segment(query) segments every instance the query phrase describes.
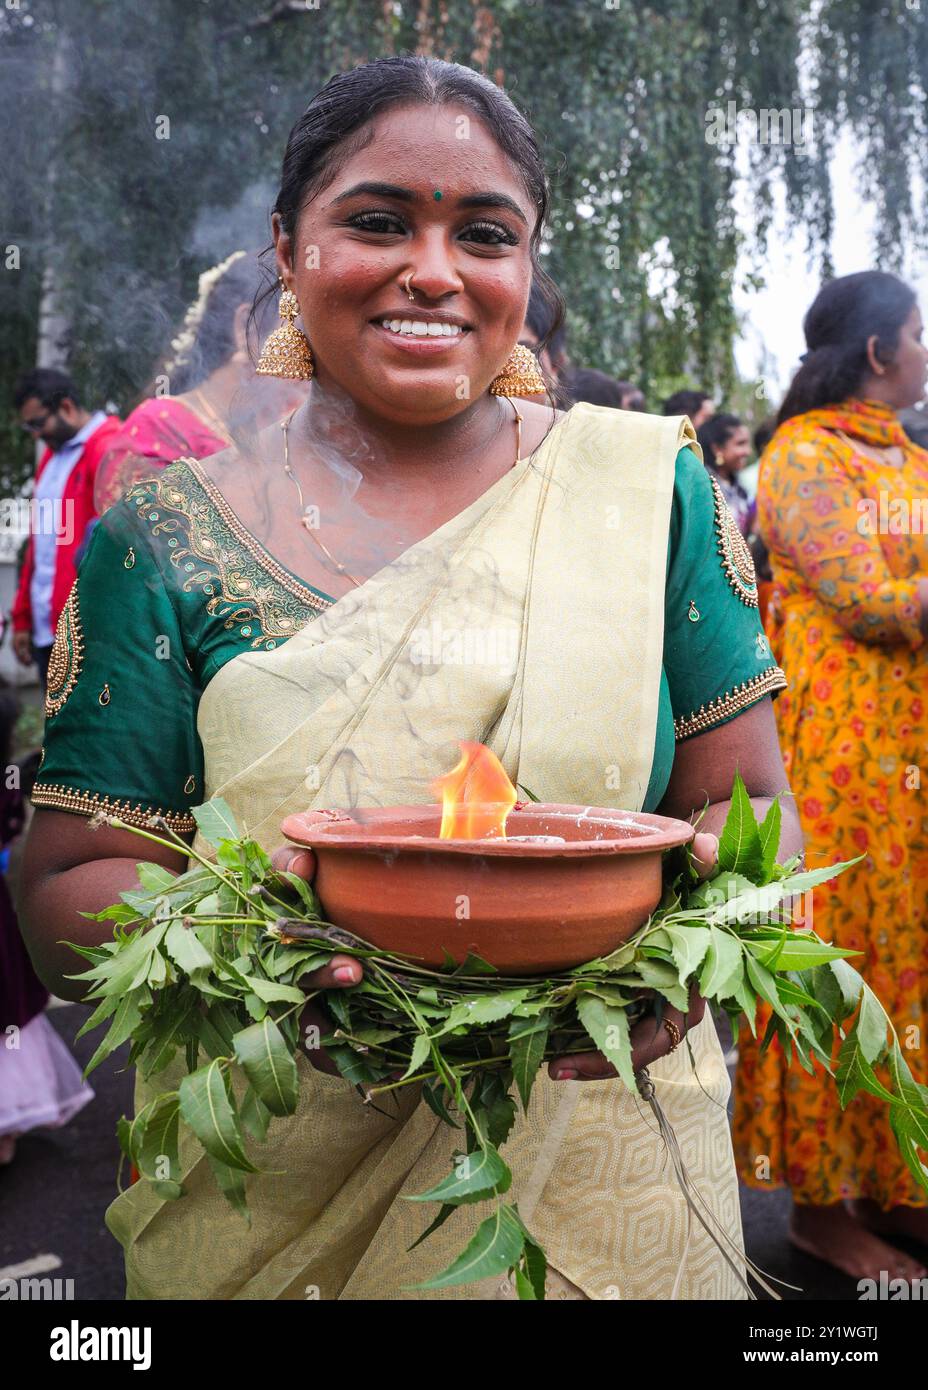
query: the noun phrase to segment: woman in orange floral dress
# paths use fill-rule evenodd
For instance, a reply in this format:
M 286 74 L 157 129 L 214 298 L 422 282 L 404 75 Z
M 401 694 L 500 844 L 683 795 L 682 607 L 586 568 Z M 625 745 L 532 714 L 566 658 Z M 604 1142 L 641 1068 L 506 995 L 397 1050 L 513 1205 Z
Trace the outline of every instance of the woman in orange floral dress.
M 928 765 L 923 764 L 928 744 L 928 454 L 911 443 L 894 413 L 923 398 L 928 358 L 914 294 L 892 275 L 868 272 L 831 281 L 819 294 L 804 322 L 808 350 L 779 414 L 779 427 L 762 459 L 758 496 L 758 525 L 770 552 L 775 583 L 767 632 L 790 685 L 776 704 L 783 755 L 801 818 L 809 867 L 865 855 L 859 866 L 815 891 L 814 928 L 825 939 L 863 953 L 852 959 L 889 1010 L 916 1081 L 928 1084 Z M 859 1279 L 887 1270 L 890 1277 L 923 1278 L 926 1267 L 891 1245 L 893 1234 L 928 1242 L 927 1201 L 900 1158 L 881 1100 L 862 1095 L 841 1111 L 835 1087 L 787 1062 L 777 1040 L 760 1055 L 766 1017 L 759 1014 L 757 1039 L 741 1031 L 736 1085 L 735 1150 L 743 1182 L 755 1188 L 789 1185 L 793 1199 L 790 1237 L 793 1243 Z

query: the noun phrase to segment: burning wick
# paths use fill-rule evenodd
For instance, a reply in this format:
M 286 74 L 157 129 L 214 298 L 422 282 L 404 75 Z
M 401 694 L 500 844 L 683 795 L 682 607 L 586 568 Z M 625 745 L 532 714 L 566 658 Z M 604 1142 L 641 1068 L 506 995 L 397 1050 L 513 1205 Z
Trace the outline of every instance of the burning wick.
M 451 772 L 432 783 L 431 791 L 442 800 L 443 812 L 440 833 L 442 839 L 477 839 L 505 837 L 505 822 L 517 799 L 517 793 L 499 760 L 491 750 L 479 743 L 462 741 L 458 743 L 462 751 L 461 760 Z

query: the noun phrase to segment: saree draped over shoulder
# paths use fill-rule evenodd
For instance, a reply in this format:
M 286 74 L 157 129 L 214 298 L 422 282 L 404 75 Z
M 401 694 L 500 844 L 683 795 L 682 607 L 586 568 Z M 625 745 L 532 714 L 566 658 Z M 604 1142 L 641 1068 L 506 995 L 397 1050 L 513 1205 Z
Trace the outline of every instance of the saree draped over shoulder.
M 198 729 L 204 752 L 206 796 L 223 796 L 240 823 L 269 851 L 281 844 L 280 821 L 310 807 L 357 807 L 431 801 L 430 782 L 457 762 L 459 739 L 482 741 L 498 754 L 509 776 L 544 800 L 641 808 L 651 771 L 662 660 L 667 542 L 676 455 L 694 437 L 688 422 L 588 407 L 564 418 L 538 449 L 468 508 L 272 651 L 243 651 L 217 671 L 199 702 Z M 256 1160 L 266 1171 L 249 1179 L 250 1227 L 226 1204 L 197 1145 L 182 1140 L 185 1198 L 165 1202 L 141 1182 L 121 1193 L 106 1213 L 109 1228 L 125 1247 L 129 1298 L 337 1299 L 505 1298 L 510 1292 L 501 1280 L 425 1293 L 410 1288 L 449 1264 L 490 1209 L 487 1203 L 461 1208 L 420 1247 L 409 1249 L 435 1213 L 403 1200 L 444 1177 L 461 1139 L 407 1088 L 393 1116 L 365 1107 L 348 1081 L 317 1072 L 300 1056 L 301 1097 L 295 1117 L 275 1121 Z M 552 1296 L 600 1299 L 741 1298 L 738 1282 L 701 1226 L 688 1227 L 687 1209 L 651 1115 L 620 1081 L 554 1083 L 543 1070 L 503 1152 L 514 1174 L 512 1195 L 550 1259 Z M 685 1046 L 649 1069 L 698 1192 L 740 1250 L 739 1201 L 726 1113 L 729 1082 L 711 1016 L 690 1032 L 695 1071 Z M 179 1068 L 136 1085 L 136 1107 L 179 1081 Z

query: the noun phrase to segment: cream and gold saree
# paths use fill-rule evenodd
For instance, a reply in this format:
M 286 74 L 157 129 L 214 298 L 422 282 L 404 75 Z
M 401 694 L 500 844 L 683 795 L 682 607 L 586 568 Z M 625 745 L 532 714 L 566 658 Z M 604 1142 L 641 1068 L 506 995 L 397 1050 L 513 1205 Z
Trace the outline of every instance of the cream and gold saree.
M 689 423 L 579 405 L 556 425 L 542 445 L 468 508 L 273 651 L 244 652 L 223 665 L 201 697 L 198 726 L 206 757 L 206 796 L 223 796 L 242 825 L 270 851 L 281 843 L 280 821 L 298 809 L 429 802 L 431 781 L 458 760 L 458 739 L 481 741 L 496 751 L 508 773 L 544 800 L 641 808 L 651 768 L 663 650 L 663 597 L 675 456 L 693 438 Z M 125 1247 L 129 1298 L 367 1299 L 508 1297 L 501 1280 L 423 1295 L 409 1287 L 447 1265 L 488 1211 L 484 1204 L 462 1208 L 422 1246 L 409 1250 L 430 1217 L 401 1197 L 426 1189 L 447 1173 L 460 1136 L 405 1090 L 395 1117 L 366 1108 L 349 1082 L 319 1073 L 301 1058 L 302 1097 L 295 1117 L 274 1122 L 258 1160 L 267 1172 L 250 1180 L 251 1229 L 226 1204 L 195 1144 L 181 1149 L 186 1197 L 165 1202 L 140 1182 L 122 1193 L 107 1211 L 107 1225 Z M 619 1081 L 554 1083 L 543 1072 L 504 1152 L 514 1175 L 512 1195 L 549 1257 L 551 1296 L 601 1299 L 738 1298 L 744 1293 L 708 1235 L 693 1226 L 651 1114 Z M 691 1178 L 721 1227 L 740 1250 L 740 1214 L 726 1110 L 730 1084 L 709 1015 L 690 1034 L 697 1072 L 684 1048 L 650 1068 L 660 1101 L 676 1132 Z M 158 1091 L 177 1085 L 179 1070 L 156 1077 Z M 156 1092 L 138 1079 L 137 1107 Z

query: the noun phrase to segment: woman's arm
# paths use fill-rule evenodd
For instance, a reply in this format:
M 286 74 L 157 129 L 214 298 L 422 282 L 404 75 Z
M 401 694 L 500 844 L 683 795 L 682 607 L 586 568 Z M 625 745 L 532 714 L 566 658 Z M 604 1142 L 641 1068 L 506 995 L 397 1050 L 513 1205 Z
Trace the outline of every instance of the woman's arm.
M 140 838 L 131 832 L 103 825 L 91 831 L 87 816 L 36 806 L 25 844 L 17 906 L 20 928 L 35 969 L 46 988 L 59 998 L 81 1002 L 88 984 L 64 978 L 90 968 L 87 962 L 62 941 L 93 947 L 113 939 L 113 923 L 89 921 L 80 912 L 96 912 L 119 901 L 121 892 L 138 887 L 137 863 L 148 859 L 180 875 L 188 866 L 182 853 Z M 189 845 L 193 839 L 192 833 L 182 837 Z
M 781 844 L 778 857 L 782 862 L 803 850 L 803 839 L 799 819 L 788 783 L 779 746 L 772 700 L 766 697 L 729 722 L 683 742 L 677 746 L 670 780 L 658 813 L 680 819 L 694 819 L 708 802 L 708 808 L 699 823 L 699 832 L 718 835 L 727 817 L 735 771 L 740 772 L 757 815 L 760 819 L 778 793 L 785 793 L 782 802 Z
M 87 962 L 62 941 L 93 947 L 113 939 L 113 923 L 88 920 L 79 913 L 99 911 L 119 901 L 120 893 L 138 886 L 137 864 L 143 861 L 155 862 L 178 875 L 186 871 L 187 857 L 181 852 L 138 837 L 130 831 L 103 825 L 91 831 L 88 816 L 36 807 L 27 837 L 22 868 L 18 908 L 20 927 L 36 973 L 52 994 L 74 1002 L 84 1002 L 85 984 L 65 978 L 88 968 Z M 305 977 L 307 988 L 344 988 L 360 981 L 362 970 L 352 957 L 333 955 L 325 967 Z M 275 868 L 288 868 L 312 878 L 313 857 L 283 845 L 273 856 Z M 186 844 L 193 844 L 194 832 L 180 835 Z
M 694 848 L 708 872 L 714 862 L 718 836 L 727 816 L 735 771 L 740 772 L 756 812 L 761 817 L 777 794 L 784 793 L 779 859 L 784 860 L 803 851 L 803 836 L 781 758 L 771 698 L 766 697 L 732 720 L 678 744 L 669 785 L 657 812 L 680 819 L 694 819 L 709 801 Z M 672 1047 L 669 1032 L 652 1017 L 645 1017 L 632 1028 L 633 1065 L 636 1071 L 666 1055 Z M 594 1080 L 616 1077 L 616 1070 L 598 1051 L 551 1060 L 548 1073 L 556 1080 L 573 1079 Z M 686 1016 L 668 1006 L 663 1016 L 677 1025 L 681 1036 L 703 1019 L 705 1005 L 694 987 L 690 997 L 690 1010 Z

